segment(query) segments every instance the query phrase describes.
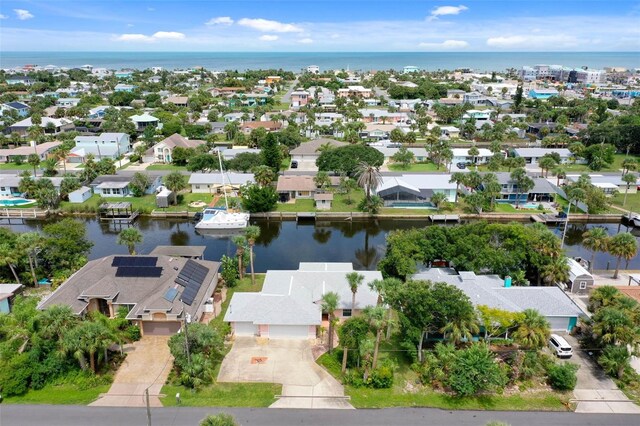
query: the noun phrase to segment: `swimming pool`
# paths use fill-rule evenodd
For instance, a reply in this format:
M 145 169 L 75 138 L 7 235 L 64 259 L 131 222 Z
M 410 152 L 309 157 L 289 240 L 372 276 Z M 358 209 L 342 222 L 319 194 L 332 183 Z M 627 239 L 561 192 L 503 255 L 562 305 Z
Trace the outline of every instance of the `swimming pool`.
M 37 201 L 33 200 L 30 200 L 22 198 L 14 198 L 12 199 L 4 199 L 0 200 L 0 207 L 10 207 L 26 205 L 35 203 Z
M 436 209 L 434 205 L 432 203 L 428 202 L 417 203 L 401 202 L 395 202 L 391 204 L 391 207 L 396 208 L 412 208 L 431 209 L 435 210 Z
M 528 203 L 520 204 L 520 208 L 525 209 L 538 209 L 538 207 L 540 203 L 535 203 L 532 202 Z

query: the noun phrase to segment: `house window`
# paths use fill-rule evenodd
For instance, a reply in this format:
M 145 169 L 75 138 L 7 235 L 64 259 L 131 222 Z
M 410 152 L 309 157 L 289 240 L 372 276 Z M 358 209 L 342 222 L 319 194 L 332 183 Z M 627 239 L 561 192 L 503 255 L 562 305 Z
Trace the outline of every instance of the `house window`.
M 195 189 L 200 189 L 200 185 L 195 185 Z
M 103 188 L 102 191 L 103 194 L 110 194 L 111 192 L 112 191 L 108 188 Z
M 582 291 L 583 290 L 587 288 L 587 282 L 585 281 L 580 281 L 579 283 L 579 287 Z
M 350 309 L 343 309 L 342 313 L 342 317 L 351 317 L 352 315 L 352 310 Z
M 121 192 L 122 191 L 118 188 L 114 188 L 113 190 L 113 194 L 120 194 Z

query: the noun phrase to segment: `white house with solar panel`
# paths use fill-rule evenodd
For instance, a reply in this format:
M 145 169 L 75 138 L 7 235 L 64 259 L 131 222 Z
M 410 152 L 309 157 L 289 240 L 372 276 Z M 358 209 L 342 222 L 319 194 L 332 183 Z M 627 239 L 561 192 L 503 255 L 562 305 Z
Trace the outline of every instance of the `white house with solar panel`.
M 221 265 L 217 262 L 168 255 L 146 256 L 124 256 L 113 255 L 90 261 L 67 280 L 48 297 L 40 302 L 37 308 L 42 310 L 55 305 L 69 305 L 76 315 L 83 316 L 93 311 L 98 311 L 113 319 L 120 307 L 125 307 L 129 312 L 126 318 L 139 325 L 142 335 L 171 335 L 180 331 L 186 321 L 200 321 L 205 311 L 205 306 L 213 296 L 218 282 L 218 270 Z
M 370 289 L 368 284 L 375 280 L 382 280 L 380 271 L 358 271 L 365 279 L 356 294 L 355 309 L 352 309 L 352 294 L 346 278 L 347 274 L 354 271 L 351 263 L 309 263 L 301 262 L 298 270 L 267 270 L 262 292 L 237 292 L 233 294 L 223 321 L 230 323 L 234 336 L 256 336 L 274 339 L 311 339 L 316 338 L 319 326 L 328 327 L 328 315 L 322 313 L 321 302 L 323 295 L 329 292 L 336 292 L 339 296 L 338 308 L 334 313 L 335 317 L 341 320 L 357 315 L 367 306 L 376 306 L 379 295 Z

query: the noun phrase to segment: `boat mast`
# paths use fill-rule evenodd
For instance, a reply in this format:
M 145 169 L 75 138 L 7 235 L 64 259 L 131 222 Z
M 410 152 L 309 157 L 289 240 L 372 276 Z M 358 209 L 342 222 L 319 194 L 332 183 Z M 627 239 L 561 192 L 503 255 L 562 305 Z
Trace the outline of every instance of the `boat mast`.
M 225 206 L 227 211 L 229 210 L 225 184 L 224 174 L 223 172 L 221 158 L 220 152 L 218 149 L 217 154 L 218 154 L 219 166 L 220 171 L 224 197 L 225 201 Z

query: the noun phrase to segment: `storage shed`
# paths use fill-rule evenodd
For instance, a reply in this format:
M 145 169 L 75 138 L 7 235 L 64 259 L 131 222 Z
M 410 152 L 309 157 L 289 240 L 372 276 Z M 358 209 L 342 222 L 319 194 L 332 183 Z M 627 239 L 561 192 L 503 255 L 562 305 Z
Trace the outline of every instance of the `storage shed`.
M 161 190 L 157 193 L 156 197 L 156 201 L 157 207 L 162 208 L 166 208 L 175 203 L 176 198 L 176 194 L 170 190 L 165 187 L 161 187 Z
M 71 203 L 83 203 L 89 199 L 93 195 L 91 189 L 86 186 L 82 186 L 82 187 L 68 194 L 70 204 Z
M 594 285 L 594 278 L 579 262 L 571 258 L 567 258 L 567 262 L 570 268 L 569 275 L 569 282 L 567 283 L 568 291 L 575 294 L 585 295 L 588 294 Z

